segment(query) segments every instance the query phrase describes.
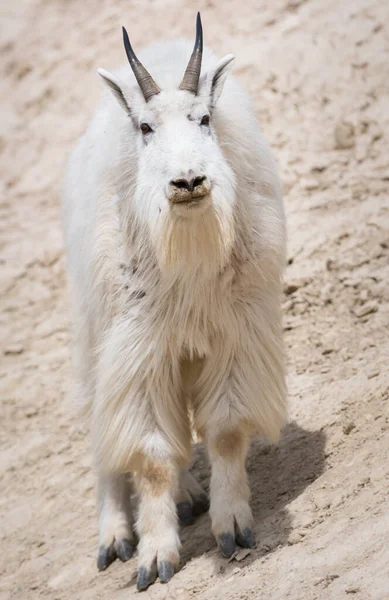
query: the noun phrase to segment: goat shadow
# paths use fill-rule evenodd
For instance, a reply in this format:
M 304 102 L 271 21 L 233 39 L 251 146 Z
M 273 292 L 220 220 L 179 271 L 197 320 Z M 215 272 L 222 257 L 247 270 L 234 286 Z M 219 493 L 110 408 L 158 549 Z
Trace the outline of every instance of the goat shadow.
M 252 441 L 247 461 L 247 468 L 251 493 L 251 505 L 254 517 L 257 546 L 250 556 L 250 562 L 287 543 L 292 529 L 292 520 L 287 508 L 288 504 L 297 497 L 314 481 L 323 473 L 325 464 L 325 435 L 323 431 L 311 431 L 305 430 L 292 422 L 284 429 L 279 446 L 271 446 L 257 439 Z M 210 552 L 215 564 L 216 572 L 225 572 L 229 567 L 234 568 L 239 564 L 229 563 L 219 555 L 211 530 L 211 524 L 208 514 L 201 517 L 192 525 L 181 530 L 182 549 L 181 558 L 181 566 L 193 558 Z M 210 469 L 204 446 L 200 444 L 194 448 L 194 458 L 190 471 L 207 491 L 209 488 Z

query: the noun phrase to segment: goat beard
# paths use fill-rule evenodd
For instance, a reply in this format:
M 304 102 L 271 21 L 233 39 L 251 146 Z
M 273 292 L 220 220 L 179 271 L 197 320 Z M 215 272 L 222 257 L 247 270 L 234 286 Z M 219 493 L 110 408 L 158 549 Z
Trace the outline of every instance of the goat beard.
M 177 216 L 168 211 L 160 214 L 155 238 L 156 242 L 156 254 L 160 269 L 164 273 L 170 273 L 182 277 L 189 277 L 200 274 L 205 278 L 209 278 L 221 272 L 229 261 L 235 237 L 233 211 L 232 206 L 225 202 L 214 202 L 204 213 L 185 216 Z

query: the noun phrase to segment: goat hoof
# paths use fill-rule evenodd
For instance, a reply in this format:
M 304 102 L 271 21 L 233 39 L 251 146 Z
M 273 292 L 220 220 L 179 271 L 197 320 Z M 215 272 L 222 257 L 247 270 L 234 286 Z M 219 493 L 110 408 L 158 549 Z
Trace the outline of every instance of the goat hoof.
M 122 538 L 116 542 L 116 552 L 118 557 L 122 562 L 126 562 L 127 561 L 132 557 L 134 548 L 131 540 Z
M 108 547 L 104 546 L 100 546 L 98 554 L 97 563 L 97 567 L 100 572 L 108 568 L 112 562 L 116 559 L 117 556 L 113 544 Z
M 198 516 L 208 511 L 209 509 L 210 504 L 207 496 L 205 493 L 200 496 L 194 499 L 193 508 L 192 507 L 193 514 L 194 516 Z
M 150 570 L 145 567 L 141 567 L 138 569 L 137 586 L 138 591 L 142 591 L 146 590 L 149 586 L 155 582 L 157 574 L 156 568 L 153 566 Z
M 116 541 L 115 541 L 108 547 L 104 545 L 100 546 L 98 554 L 97 563 L 97 567 L 99 571 L 106 570 L 110 565 L 113 562 L 118 558 L 123 562 L 127 561 L 132 557 L 134 548 L 133 543 L 130 539 L 122 538 Z
M 194 517 L 191 503 L 188 501 L 182 501 L 184 502 L 179 502 L 177 505 L 177 512 L 180 522 L 184 525 L 189 525 L 193 524 L 194 520 L 195 520 Z
M 164 561 L 158 565 L 158 570 L 159 578 L 161 583 L 166 583 L 174 576 L 175 572 L 175 567 L 173 563 L 169 561 Z
M 230 558 L 236 549 L 235 538 L 233 534 L 229 532 L 225 532 L 227 533 L 222 533 L 217 536 L 217 541 L 219 549 L 222 555 L 227 558 Z
M 253 548 L 255 545 L 255 537 L 252 529 L 250 528 L 245 528 L 242 532 L 238 531 L 236 534 L 236 541 L 238 545 L 244 548 Z

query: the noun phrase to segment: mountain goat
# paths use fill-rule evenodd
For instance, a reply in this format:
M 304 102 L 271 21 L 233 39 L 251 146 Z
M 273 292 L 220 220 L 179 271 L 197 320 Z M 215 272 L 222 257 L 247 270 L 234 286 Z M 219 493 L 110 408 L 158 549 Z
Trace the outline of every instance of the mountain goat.
M 145 589 L 157 578 L 166 583 L 179 565 L 178 521 L 191 522 L 194 515 L 209 507 L 206 494 L 188 471 L 193 429 L 207 445 L 211 462 L 210 507 L 212 530 L 222 555 L 230 557 L 238 545 L 249 548 L 255 544 L 245 465 L 249 436 L 257 433 L 276 441 L 287 416 L 280 308 L 281 281 L 285 255 L 285 226 L 280 186 L 273 160 L 257 125 L 249 101 L 232 77 L 227 77 L 232 54 L 218 61 L 210 51 L 203 49 L 201 20 L 198 14 L 194 49 L 185 71 L 190 48 L 185 41 L 154 44 L 143 53 L 142 61 L 150 67 L 153 78 L 135 55 L 124 28 L 123 37 L 129 64 L 114 75 L 102 69 L 98 72 L 113 94 L 107 94 L 70 158 L 63 187 L 62 206 L 74 326 L 74 363 L 91 422 L 91 434 L 98 472 L 100 528 L 98 569 L 105 569 L 116 558 L 127 560 L 133 554 L 134 540 L 130 498 L 132 485 L 140 498 L 136 526 L 138 537 L 138 589 Z

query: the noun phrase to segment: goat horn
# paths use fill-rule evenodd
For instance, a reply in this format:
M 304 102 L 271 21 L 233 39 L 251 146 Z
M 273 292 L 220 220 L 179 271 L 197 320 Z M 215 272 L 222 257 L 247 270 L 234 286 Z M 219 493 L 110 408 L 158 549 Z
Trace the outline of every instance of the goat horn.
M 198 11 L 196 23 L 196 37 L 193 51 L 181 83 L 179 89 L 188 91 L 196 95 L 198 92 L 198 87 L 200 75 L 203 49 L 203 34 L 200 14 Z
M 123 40 L 125 49 L 129 63 L 135 76 L 146 102 L 153 96 L 160 93 L 160 89 L 151 76 L 136 56 L 132 48 L 126 29 L 122 26 L 123 36 Z

